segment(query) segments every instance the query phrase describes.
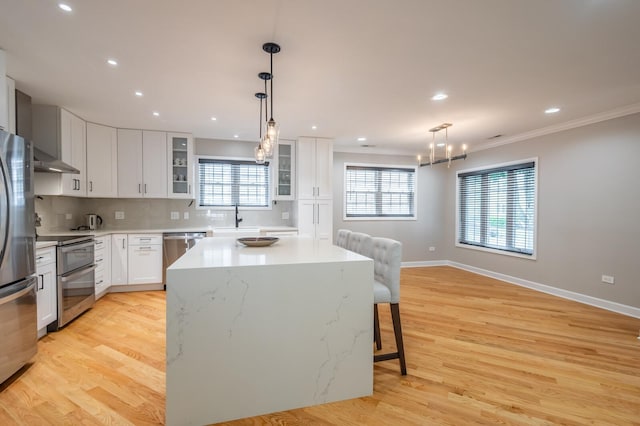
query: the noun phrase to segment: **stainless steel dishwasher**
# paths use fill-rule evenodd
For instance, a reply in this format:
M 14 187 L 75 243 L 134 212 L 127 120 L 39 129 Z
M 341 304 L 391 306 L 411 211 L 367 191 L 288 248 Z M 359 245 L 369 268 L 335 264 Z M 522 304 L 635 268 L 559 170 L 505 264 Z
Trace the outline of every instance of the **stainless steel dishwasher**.
M 163 281 L 166 289 L 166 269 L 179 258 L 197 243 L 197 241 L 206 237 L 206 232 L 172 232 L 163 234 Z

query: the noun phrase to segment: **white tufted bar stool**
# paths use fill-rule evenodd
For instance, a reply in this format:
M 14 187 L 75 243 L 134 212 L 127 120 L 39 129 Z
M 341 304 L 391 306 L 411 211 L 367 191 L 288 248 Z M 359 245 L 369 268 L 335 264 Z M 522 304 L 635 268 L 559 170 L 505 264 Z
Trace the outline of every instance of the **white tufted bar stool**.
M 400 271 L 402 251 L 402 243 L 391 239 L 373 237 L 370 257 L 374 260 L 374 336 L 377 348 L 381 348 L 377 310 L 377 303 L 389 303 L 390 307 L 397 349 L 397 352 L 375 355 L 374 362 L 395 359 L 399 359 L 401 374 L 406 376 L 406 366 L 399 309 L 400 293 Z
M 372 241 L 372 237 L 368 234 L 357 232 L 351 232 L 349 235 L 347 245 L 347 249 L 367 257 L 371 257 Z
M 347 245 L 349 236 L 351 233 L 351 231 L 346 229 L 339 229 L 336 236 L 335 245 L 339 246 L 339 247 L 347 249 Z

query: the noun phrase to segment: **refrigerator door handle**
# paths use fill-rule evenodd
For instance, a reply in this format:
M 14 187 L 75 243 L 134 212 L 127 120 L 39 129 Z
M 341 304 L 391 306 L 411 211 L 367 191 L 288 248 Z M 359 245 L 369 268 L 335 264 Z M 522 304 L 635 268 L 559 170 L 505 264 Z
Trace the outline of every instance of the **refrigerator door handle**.
M 19 291 L 11 294 L 1 299 L 0 300 L 0 306 L 10 302 L 19 298 L 30 292 L 30 291 L 34 289 L 35 284 L 33 281 L 32 283 L 26 286 L 26 287 Z
M 6 171 L 7 170 L 4 164 L 2 157 L 0 157 L 0 266 L 3 264 L 4 256 L 6 250 L 10 224 L 9 209 L 10 202 L 9 198 L 10 194 L 9 181 Z

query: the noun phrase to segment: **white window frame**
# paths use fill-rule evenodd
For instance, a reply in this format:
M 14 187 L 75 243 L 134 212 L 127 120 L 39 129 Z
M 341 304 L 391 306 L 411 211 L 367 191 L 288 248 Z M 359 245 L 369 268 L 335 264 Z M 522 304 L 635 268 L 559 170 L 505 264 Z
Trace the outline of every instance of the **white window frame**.
M 478 167 L 470 169 L 461 170 L 457 171 L 455 184 L 456 190 L 456 202 L 455 207 L 456 211 L 455 232 L 455 246 L 462 248 L 515 257 L 532 260 L 537 260 L 537 254 L 538 214 L 538 205 L 539 161 L 537 157 Z M 460 243 L 460 190 L 459 175 L 466 173 L 493 169 L 526 163 L 535 162 L 534 197 L 535 202 L 534 211 L 533 250 L 531 255 L 508 251 Z
M 395 165 L 371 163 L 361 163 L 345 162 L 343 168 L 343 189 L 342 193 L 343 213 L 343 221 L 416 221 L 418 216 L 418 167 L 412 164 L 399 165 Z M 349 166 L 379 168 L 387 168 L 392 169 L 396 168 L 405 169 L 413 169 L 414 173 L 414 209 L 413 216 L 381 216 L 359 217 L 347 217 L 346 189 L 347 167 Z
M 216 160 L 223 161 L 255 161 L 255 158 L 240 157 L 212 156 L 208 155 L 200 155 L 195 157 L 194 163 L 196 167 L 195 176 L 195 196 L 196 210 L 207 210 L 211 211 L 226 210 L 235 210 L 235 206 L 200 206 L 199 202 L 200 200 L 200 176 L 199 169 L 200 159 Z M 269 183 L 267 189 L 268 203 L 268 207 L 241 207 L 243 211 L 254 210 L 265 211 L 272 210 L 273 202 L 273 197 L 271 192 L 272 166 L 273 162 L 269 162 L 268 166 L 269 168 Z

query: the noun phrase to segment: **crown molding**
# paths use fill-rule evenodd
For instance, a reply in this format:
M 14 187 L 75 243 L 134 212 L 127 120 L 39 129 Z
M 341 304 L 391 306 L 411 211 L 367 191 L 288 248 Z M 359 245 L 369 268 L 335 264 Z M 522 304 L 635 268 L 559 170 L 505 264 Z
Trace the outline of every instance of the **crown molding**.
M 482 145 L 469 150 L 469 152 L 479 151 L 531 139 L 592 124 L 633 114 L 640 112 L 640 103 L 633 104 L 585 117 L 530 131 L 505 138 L 495 142 Z

